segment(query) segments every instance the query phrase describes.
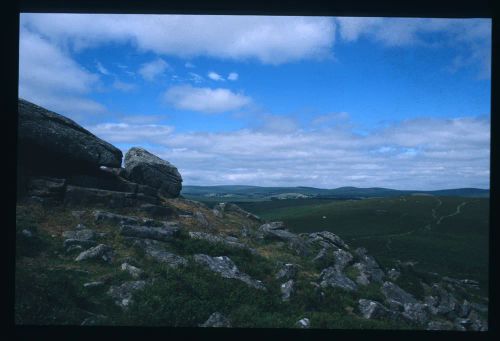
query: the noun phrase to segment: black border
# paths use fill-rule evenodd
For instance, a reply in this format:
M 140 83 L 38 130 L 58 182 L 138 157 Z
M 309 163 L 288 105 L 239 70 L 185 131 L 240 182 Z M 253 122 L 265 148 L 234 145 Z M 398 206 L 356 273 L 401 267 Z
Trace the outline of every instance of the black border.
M 55 0 L 19 0 L 10 4 L 3 32 L 7 43 L 2 55 L 7 58 L 4 70 L 2 94 L 8 99 L 2 104 L 5 123 L 3 137 L 7 138 L 4 144 L 9 152 L 9 159 L 4 161 L 2 167 L 11 174 L 6 179 L 9 187 L 3 194 L 9 210 L 8 219 L 2 226 L 7 229 L 7 257 L 8 281 L 7 306 L 8 312 L 6 321 L 9 331 L 14 331 L 16 339 L 55 337 L 59 336 L 82 337 L 117 335 L 131 338 L 158 337 L 162 339 L 185 337 L 225 339 L 265 337 L 269 338 L 326 339 L 337 338 L 346 339 L 368 338 L 421 340 L 428 338 L 462 340 L 467 339 L 480 340 L 492 338 L 498 334 L 498 296 L 495 289 L 498 282 L 495 267 L 498 263 L 498 250 L 499 235 L 493 226 L 500 226 L 498 215 L 499 199 L 498 181 L 499 163 L 499 117 L 500 79 L 498 75 L 500 67 L 500 38 L 498 16 L 498 9 L 494 7 L 494 0 L 422 0 L 418 1 L 358 0 L 323 1 L 315 0 L 275 0 L 248 2 L 232 0 L 175 0 L 171 1 L 137 0 L 73 0 L 69 1 Z M 388 331 L 372 330 L 303 330 L 281 329 L 234 329 L 180 328 L 112 327 L 84 327 L 14 326 L 14 313 L 15 233 L 15 205 L 16 191 L 15 184 L 16 172 L 16 153 L 11 146 L 16 146 L 17 136 L 17 114 L 18 81 L 19 17 L 20 12 L 55 12 L 95 13 L 220 14 L 245 15 L 294 15 L 392 17 L 493 18 L 492 51 L 491 109 L 490 222 L 490 240 L 489 331 L 481 333 L 467 332 Z

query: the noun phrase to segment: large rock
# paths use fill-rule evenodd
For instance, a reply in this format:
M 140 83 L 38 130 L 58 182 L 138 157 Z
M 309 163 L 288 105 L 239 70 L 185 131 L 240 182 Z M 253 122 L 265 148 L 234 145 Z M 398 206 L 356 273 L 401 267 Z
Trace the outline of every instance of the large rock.
M 335 267 L 331 266 L 333 267 L 324 268 L 320 274 L 320 287 L 338 287 L 349 291 L 353 291 L 357 289 L 356 283 L 351 280 Z
M 280 290 L 281 288 L 282 297 L 282 301 L 289 301 L 290 299 L 291 294 L 294 292 L 294 284 L 295 284 L 293 279 L 291 279 L 286 282 L 282 284 L 281 285 Z
M 287 263 L 283 265 L 283 266 L 278 272 L 275 277 L 276 279 L 283 280 L 287 281 L 291 279 L 296 279 L 298 272 L 299 268 L 296 264 L 288 263 Z
M 131 181 L 157 189 L 159 194 L 169 198 L 178 197 L 182 188 L 182 178 L 176 167 L 169 163 L 141 148 L 133 147 L 125 154 L 125 176 Z
M 257 251 L 240 242 L 237 238 L 226 236 L 225 237 L 216 235 L 210 233 L 202 232 L 195 232 L 193 231 L 189 233 L 190 238 L 195 239 L 204 240 L 210 243 L 218 243 L 223 244 L 229 247 L 244 249 L 249 251 L 254 254 L 257 254 Z
M 133 295 L 136 291 L 145 289 L 146 282 L 142 280 L 137 281 L 131 281 L 125 282 L 118 286 L 111 286 L 107 293 L 110 296 L 114 299 L 116 304 L 121 307 L 124 308 L 128 307 L 132 301 Z
M 414 296 L 404 290 L 392 282 L 387 281 L 382 284 L 381 290 L 383 294 L 387 300 L 392 300 L 401 304 L 404 305 L 408 303 L 418 303 Z
M 113 258 L 113 249 L 109 246 L 104 244 L 100 244 L 96 246 L 85 251 L 81 253 L 76 257 L 75 261 L 79 262 L 84 260 L 95 259 L 101 259 L 106 262 L 111 262 Z
M 318 244 L 325 248 L 339 248 L 349 250 L 349 246 L 339 237 L 333 233 L 328 231 L 323 231 L 319 232 L 313 232 L 308 235 L 309 243 Z
M 85 173 L 85 170 L 97 169 L 101 166 L 121 167 L 122 151 L 97 137 L 72 120 L 22 99 L 18 100 L 18 153 L 20 164 L 35 174 L 54 174 Z
M 125 237 L 132 241 L 132 246 L 142 249 L 147 256 L 155 261 L 166 265 L 172 268 L 176 268 L 185 266 L 189 263 L 185 258 L 165 250 L 163 243 L 156 240 L 148 239 L 142 239 L 130 237 Z
M 355 252 L 359 259 L 362 266 L 358 266 L 358 270 L 362 271 L 367 276 L 370 281 L 381 283 L 385 274 L 376 261 L 372 256 L 368 255 L 366 249 L 362 248 L 357 248 Z
M 220 274 L 223 278 L 230 278 L 237 279 L 241 281 L 254 288 L 262 290 L 266 290 L 266 289 L 262 282 L 251 278 L 248 274 L 241 272 L 230 258 L 226 256 L 214 257 L 209 256 L 204 254 L 195 254 L 194 257 L 195 262 L 207 266 L 210 270 Z
M 364 318 L 369 319 L 376 319 L 383 318 L 389 316 L 389 310 L 380 303 L 379 302 L 365 299 L 359 299 L 358 303 L 358 307 L 361 314 Z
M 115 208 L 134 207 L 146 203 L 157 204 L 158 200 L 157 198 L 138 193 L 113 191 L 75 186 L 67 185 L 64 197 L 64 203 L 68 206 L 97 206 L 109 208 Z

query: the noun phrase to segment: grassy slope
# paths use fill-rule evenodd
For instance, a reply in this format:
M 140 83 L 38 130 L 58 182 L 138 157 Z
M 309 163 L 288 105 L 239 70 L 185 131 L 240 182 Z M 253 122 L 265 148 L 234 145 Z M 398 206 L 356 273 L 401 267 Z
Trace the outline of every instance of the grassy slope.
M 166 249 L 186 257 L 190 266 L 178 269 L 171 269 L 158 264 L 144 256 L 142 252 L 130 246 L 113 225 L 95 224 L 89 210 L 80 220 L 72 216 L 71 210 L 63 207 L 46 208 L 36 205 L 18 205 L 16 228 L 16 299 L 15 316 L 17 324 L 54 325 L 78 325 L 92 313 L 109 317 L 103 324 L 117 325 L 196 326 L 206 320 L 211 313 L 218 311 L 228 316 L 235 327 L 272 327 L 291 328 L 298 319 L 305 316 L 310 317 L 312 328 L 374 328 L 391 329 L 412 328 L 408 324 L 383 320 L 366 320 L 352 313 L 359 298 L 379 299 L 380 292 L 370 287 L 362 288 L 359 292 L 351 293 L 333 289 L 325 289 L 325 297 L 320 298 L 308 282 L 315 279 L 321 269 L 313 267 L 309 259 L 301 259 L 284 247 L 268 242 L 258 243 L 248 240 L 249 244 L 258 250 L 261 256 L 255 256 L 246 251 L 187 238 L 187 231 L 201 229 L 188 221 L 184 221 L 181 238 L 165 245 Z M 115 262 L 107 264 L 98 261 L 74 262 L 75 254 L 66 254 L 62 247 L 62 231 L 73 229 L 80 222 L 99 232 L 108 233 L 100 242 L 112 246 L 116 253 Z M 155 283 L 135 295 L 134 303 L 124 312 L 105 294 L 110 285 L 117 285 L 133 278 L 118 268 L 125 257 L 134 257 L 133 264 L 144 270 L 147 278 L 156 278 Z M 263 292 L 249 287 L 237 280 L 223 278 L 195 264 L 192 259 L 194 253 L 205 253 L 213 256 L 228 255 L 240 269 L 255 278 L 263 281 L 269 291 Z M 277 261 L 299 263 L 305 271 L 300 272 L 294 297 L 290 302 L 280 302 L 280 282 L 273 278 L 279 267 Z M 181 203 L 176 206 L 186 211 L 203 211 L 219 233 L 237 233 L 240 227 L 253 222 L 228 213 L 223 220 L 210 215 L 207 209 Z M 103 288 L 85 289 L 82 284 L 92 281 L 103 281 L 107 284 Z M 35 231 L 36 237 L 27 240 L 20 232 L 24 229 Z M 121 210 L 115 213 L 134 214 L 138 212 Z
M 326 230 L 332 231 L 354 246 L 363 246 L 388 267 L 394 259 L 419 261 L 418 269 L 446 274 L 451 277 L 479 279 L 482 287 L 487 291 L 488 267 L 488 226 L 489 204 L 488 199 L 449 197 L 415 196 L 401 197 L 380 199 L 376 198 L 354 201 L 329 201 L 287 200 L 271 202 L 249 203 L 240 203 L 240 206 L 269 220 L 283 220 L 294 232 L 308 232 Z M 460 214 L 445 218 L 438 224 L 439 218 L 453 213 L 462 202 L 466 203 L 460 210 Z

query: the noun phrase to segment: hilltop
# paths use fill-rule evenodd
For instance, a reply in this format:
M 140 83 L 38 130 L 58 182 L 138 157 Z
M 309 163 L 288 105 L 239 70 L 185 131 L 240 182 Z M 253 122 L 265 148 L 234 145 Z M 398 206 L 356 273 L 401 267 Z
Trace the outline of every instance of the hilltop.
M 20 99 L 20 155 L 18 165 L 18 196 L 16 214 L 16 301 L 15 318 L 17 324 L 56 325 L 105 325 L 223 327 L 426 329 L 435 330 L 487 330 L 488 299 L 480 294 L 478 281 L 467 278 L 455 278 L 434 273 L 417 271 L 411 262 L 395 258 L 392 267 L 384 267 L 364 246 L 353 247 L 333 231 L 293 233 L 283 221 L 267 221 L 231 203 L 221 202 L 209 207 L 203 203 L 184 198 L 181 175 L 175 166 L 139 147 L 132 148 L 126 153 L 123 168 L 121 151 L 82 128 L 75 122 Z M 52 160 L 44 163 L 32 162 L 33 149 L 38 160 Z M 288 193 L 303 193 L 298 189 Z

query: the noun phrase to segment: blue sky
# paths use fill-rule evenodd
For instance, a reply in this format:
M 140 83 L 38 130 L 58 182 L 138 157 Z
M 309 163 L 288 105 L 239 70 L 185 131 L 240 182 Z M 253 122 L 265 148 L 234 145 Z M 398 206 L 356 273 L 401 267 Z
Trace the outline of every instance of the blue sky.
M 268 186 L 311 186 L 329 188 L 345 186 L 429 189 L 464 187 L 489 188 L 490 90 L 491 21 L 487 19 L 439 19 L 298 17 L 44 14 L 21 14 L 19 96 L 69 117 L 125 152 L 132 146 L 141 145 L 177 166 L 183 176 L 185 185 L 245 184 Z

